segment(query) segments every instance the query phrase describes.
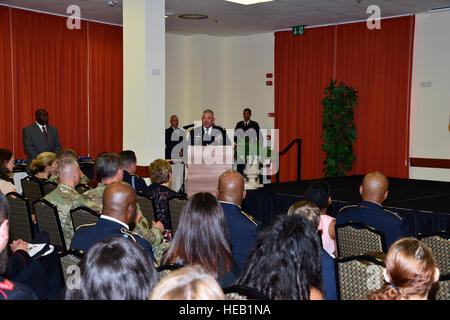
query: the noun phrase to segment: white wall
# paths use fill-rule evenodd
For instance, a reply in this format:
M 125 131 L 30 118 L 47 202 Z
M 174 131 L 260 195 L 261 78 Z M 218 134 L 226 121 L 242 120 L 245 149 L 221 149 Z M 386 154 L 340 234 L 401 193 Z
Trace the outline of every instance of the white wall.
M 267 116 L 268 112 L 274 112 L 274 86 L 266 86 L 266 73 L 274 73 L 274 37 L 273 33 L 246 36 L 228 37 L 217 37 L 204 35 L 184 36 L 166 34 L 166 127 L 169 127 L 169 119 L 172 114 L 177 114 L 180 120 L 180 126 L 189 124 L 196 120 L 200 120 L 202 111 L 208 107 L 215 112 L 216 124 L 229 128 L 234 128 L 235 124 L 242 119 L 242 111 L 244 107 L 251 107 L 253 115 L 252 119 L 259 122 L 261 128 L 274 128 L 274 119 Z
M 411 101 L 410 140 L 410 157 L 425 158 L 450 159 L 450 65 L 450 38 L 448 34 L 450 27 L 450 11 L 432 13 L 416 14 Z M 414 167 L 410 167 L 410 178 L 415 179 L 450 181 L 450 169 L 441 169 Z M 428 82 L 431 86 L 421 86 Z

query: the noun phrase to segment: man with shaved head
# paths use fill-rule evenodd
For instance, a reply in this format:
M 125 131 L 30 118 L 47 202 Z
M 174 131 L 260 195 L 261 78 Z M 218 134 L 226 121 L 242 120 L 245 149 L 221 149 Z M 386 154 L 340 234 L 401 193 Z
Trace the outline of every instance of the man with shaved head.
M 247 261 L 248 255 L 258 233 L 262 227 L 262 223 L 258 221 L 251 216 L 241 210 L 242 200 L 246 197 L 246 192 L 244 188 L 244 180 L 241 174 L 232 170 L 230 170 L 223 173 L 219 178 L 218 186 L 216 190 L 216 195 L 224 210 L 230 235 L 233 257 L 239 272 L 244 268 Z
M 380 231 L 384 232 L 387 250 L 391 244 L 400 238 L 409 236 L 410 234 L 408 227 L 403 219 L 396 213 L 382 207 L 382 204 L 388 196 L 389 181 L 381 172 L 370 172 L 364 178 L 362 184 L 359 188 L 360 193 L 363 201 L 358 205 L 352 205 L 344 207 L 340 210 L 336 217 L 336 224 L 344 224 L 351 221 L 363 223 L 372 227 Z
M 70 247 L 86 252 L 98 242 L 113 237 L 118 236 L 127 238 L 141 246 L 149 255 L 154 262 L 154 257 L 152 247 L 149 242 L 137 234 L 130 231 L 134 228 L 136 213 L 136 193 L 132 186 L 124 182 L 118 182 L 107 185 L 104 191 L 102 200 L 103 204 L 102 209 L 102 214 L 96 224 L 83 225 L 78 227 L 72 240 Z
M 84 199 L 75 189 L 80 181 L 80 169 L 78 163 L 75 159 L 61 159 L 58 165 L 57 174 L 59 182 L 58 186 L 43 198 L 56 206 L 58 211 L 62 229 L 66 244 L 67 248 L 68 247 L 73 236 L 73 227 L 70 215 L 70 210 L 80 206 L 86 206 L 88 207 L 93 205 L 88 199 Z

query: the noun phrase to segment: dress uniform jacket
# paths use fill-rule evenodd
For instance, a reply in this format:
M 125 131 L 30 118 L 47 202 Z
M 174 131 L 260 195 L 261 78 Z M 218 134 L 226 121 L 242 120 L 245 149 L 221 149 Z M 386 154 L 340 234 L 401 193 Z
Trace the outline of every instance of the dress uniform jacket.
M 81 250 L 84 252 L 88 252 L 90 248 L 100 241 L 117 236 L 128 238 L 132 241 L 140 245 L 143 250 L 150 255 L 153 261 L 155 261 L 152 248 L 149 242 L 137 234 L 132 232 L 119 222 L 113 221 L 101 216 L 96 224 L 83 225 L 77 228 L 69 248 Z
M 132 175 L 127 172 L 129 171 L 124 170 L 123 173 L 123 182 L 125 182 L 131 185 L 136 192 L 143 191 L 147 188 L 147 185 L 144 179 L 139 177 L 136 175 Z
M 255 121 L 249 120 L 248 124 L 246 125 L 244 121 L 241 121 L 236 124 L 235 129 L 235 130 L 240 129 L 242 129 L 244 132 L 250 129 L 254 129 L 256 132 L 258 138 L 260 128 L 258 123 Z
M 172 140 L 172 136 L 175 130 L 173 127 L 170 127 L 165 130 L 165 159 L 172 159 L 172 155 L 171 154 L 173 149 L 178 143 L 183 142 L 185 135 L 185 133 L 183 129 L 179 128 L 177 128 L 177 132 L 173 135 L 174 140 Z M 175 158 L 179 158 L 179 157 L 178 153 Z
M 249 253 L 259 232 L 262 228 L 262 223 L 258 221 L 251 216 L 243 212 L 240 207 L 234 204 L 220 201 L 225 213 L 232 247 L 233 258 L 237 265 L 239 271 L 242 271 L 247 261 Z
M 230 145 L 229 141 L 228 141 L 225 129 L 221 127 L 213 125 L 212 128 L 210 137 L 206 136 L 204 127 L 202 126 L 193 128 L 189 130 L 190 140 L 189 140 L 191 145 L 200 145 L 204 146 L 211 145 Z
M 408 227 L 403 219 L 396 213 L 383 208 L 381 205 L 373 202 L 363 201 L 358 205 L 354 205 L 343 207 L 336 216 L 336 224 L 344 224 L 351 221 L 363 223 L 372 227 L 380 231 L 384 232 L 386 243 L 386 249 L 388 250 L 392 243 L 401 238 L 411 236 Z

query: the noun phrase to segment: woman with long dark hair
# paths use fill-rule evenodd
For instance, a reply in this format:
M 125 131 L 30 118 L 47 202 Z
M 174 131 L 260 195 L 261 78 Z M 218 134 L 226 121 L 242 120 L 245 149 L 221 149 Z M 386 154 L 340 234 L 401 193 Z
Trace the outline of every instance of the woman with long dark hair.
M 0 149 L 0 191 L 5 195 L 10 192 L 16 192 L 16 189 L 13 183 L 11 183 L 12 172 L 14 167 L 14 157 L 11 151 L 4 149 Z
M 436 266 L 434 258 L 430 249 L 422 242 L 414 238 L 402 238 L 393 243 L 389 249 L 386 258 L 386 267 L 384 272 L 386 283 L 381 289 L 368 295 L 367 300 L 426 300 L 429 292 L 433 285 L 439 278 L 439 270 Z
M 178 227 L 174 238 L 163 260 L 165 264 L 191 265 L 196 264 L 203 266 L 205 270 L 218 278 L 219 284 L 223 287 L 231 285 L 235 278 L 235 274 L 231 272 L 232 262 L 232 257 L 231 248 L 225 215 L 223 210 L 217 199 L 211 193 L 198 193 L 191 197 L 182 210 L 179 221 Z
M 236 282 L 237 285 L 249 287 L 275 300 L 323 300 L 323 286 L 321 276 L 321 262 L 319 237 L 317 231 L 306 217 L 296 214 L 279 216 L 272 225 L 261 232 L 257 238 L 249 257 L 249 261 Z

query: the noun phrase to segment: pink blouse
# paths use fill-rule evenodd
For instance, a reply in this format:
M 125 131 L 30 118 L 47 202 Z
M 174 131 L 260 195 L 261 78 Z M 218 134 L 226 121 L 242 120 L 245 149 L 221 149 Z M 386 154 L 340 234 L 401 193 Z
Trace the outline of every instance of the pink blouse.
M 319 230 L 322 230 L 322 235 L 321 237 L 324 250 L 331 255 L 332 255 L 335 250 L 335 240 L 331 238 L 328 232 L 330 223 L 334 220 L 336 219 L 332 217 L 327 215 L 321 215 L 320 217 Z

